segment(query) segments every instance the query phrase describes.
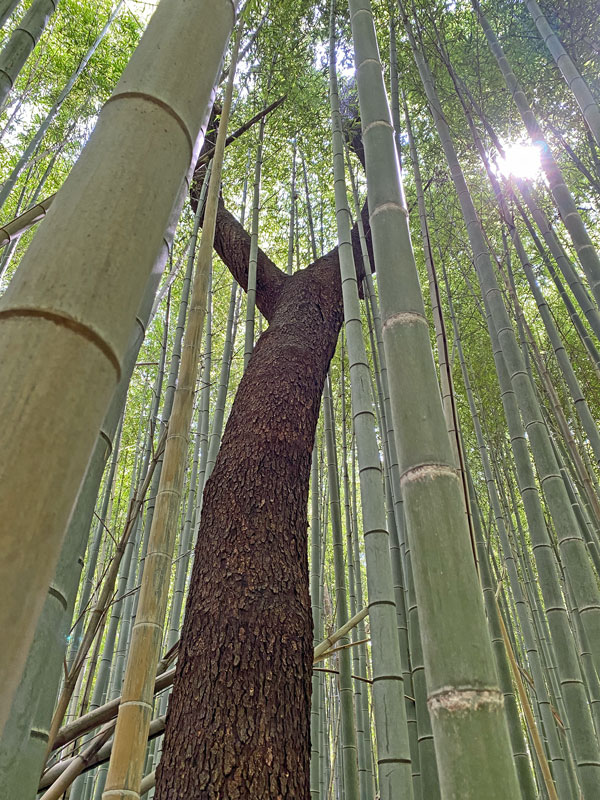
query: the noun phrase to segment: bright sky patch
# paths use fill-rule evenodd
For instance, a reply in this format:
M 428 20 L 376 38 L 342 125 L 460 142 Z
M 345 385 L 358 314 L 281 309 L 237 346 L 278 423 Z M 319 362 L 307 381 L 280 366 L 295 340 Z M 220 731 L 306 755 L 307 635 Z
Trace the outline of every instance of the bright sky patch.
M 541 169 L 540 152 L 539 148 L 534 145 L 522 143 L 513 143 L 504 146 L 505 155 L 497 161 L 499 171 L 505 177 L 512 177 L 533 180 L 539 175 Z

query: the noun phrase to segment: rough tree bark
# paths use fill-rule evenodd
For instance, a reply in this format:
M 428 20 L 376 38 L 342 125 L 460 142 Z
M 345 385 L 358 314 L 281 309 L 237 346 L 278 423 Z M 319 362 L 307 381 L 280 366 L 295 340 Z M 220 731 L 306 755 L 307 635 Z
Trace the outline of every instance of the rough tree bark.
M 155 800 L 232 800 L 236 798 L 291 798 L 309 800 L 310 704 L 313 651 L 307 552 L 307 504 L 311 459 L 322 390 L 343 317 L 337 248 L 290 277 L 284 273 L 260 250 L 257 271 L 257 305 L 270 324 L 257 343 L 236 396 L 213 473 L 207 482 L 174 687 L 170 700 L 162 759 L 157 771 Z M 246 289 L 249 236 L 221 203 L 214 247 L 240 285 Z M 362 264 L 358 234 L 352 231 L 356 263 Z

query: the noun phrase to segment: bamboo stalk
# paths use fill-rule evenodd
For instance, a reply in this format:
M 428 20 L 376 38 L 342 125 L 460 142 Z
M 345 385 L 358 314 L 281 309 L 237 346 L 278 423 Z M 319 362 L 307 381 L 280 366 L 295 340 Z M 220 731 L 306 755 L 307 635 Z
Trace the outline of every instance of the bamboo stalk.
M 27 210 L 3 226 L 0 226 L 0 247 L 13 243 L 27 230 L 45 217 L 56 195 L 57 194 L 53 194 Z
M 481 10 L 478 0 L 471 0 L 492 53 L 504 78 L 507 87 L 518 109 L 524 124 L 533 143 L 540 145 L 540 162 L 548 180 L 550 190 L 583 268 L 596 303 L 600 305 L 600 258 L 591 239 L 572 195 L 559 168 L 524 92 L 515 75 L 489 22 Z
M 184 337 L 179 373 L 167 435 L 163 465 L 139 598 L 139 602 L 124 679 L 122 704 L 119 709 L 114 744 L 103 796 L 105 800 L 138 796 L 143 771 L 145 746 L 152 708 L 153 683 L 152 678 L 157 665 L 168 596 L 169 578 L 183 482 L 199 357 L 206 308 L 227 125 L 231 106 L 235 69 L 231 68 L 228 81 L 211 173 L 197 268 L 194 278 L 188 321 Z M 233 44 L 232 65 L 236 63 L 242 29 L 240 25 Z
M 558 800 L 556 789 L 546 760 L 544 751 L 531 709 L 527 695 L 522 680 L 521 675 L 506 629 L 502 615 L 498 612 L 498 617 L 506 650 L 511 666 L 513 675 L 517 688 L 523 711 L 527 722 L 527 726 L 532 738 L 537 757 L 543 774 L 545 787 L 548 793 L 550 800 Z
M 9 535 L 4 537 L 5 554 L 0 571 L 0 625 L 5 637 L 0 666 L 4 689 L 0 703 L 0 729 L 3 728 L 58 556 L 65 529 L 100 425 L 120 376 L 134 321 L 150 272 L 161 272 L 166 254 L 164 235 L 188 191 L 183 180 L 200 147 L 212 94 L 236 11 L 232 0 L 210 0 L 193 14 L 184 0 L 162 0 L 113 94 L 100 113 L 96 127 L 51 208 L 52 224 L 41 226 L 0 304 L 2 408 L 3 423 L 0 514 Z M 40 454 L 51 454 L 52 469 Z M 63 376 L 70 375 L 67 392 Z
M 25 15 L 16 28 L 0 54 L 0 106 L 4 103 L 16 80 L 21 70 L 40 38 L 50 17 L 55 11 L 59 0 L 34 0 Z
M 338 246 L 344 313 L 344 324 L 348 353 L 353 421 L 356 435 L 364 535 L 374 680 L 373 699 L 376 736 L 379 789 L 382 800 L 390 800 L 401 795 L 407 798 L 413 797 L 409 745 L 399 640 L 397 634 L 394 595 L 379 446 L 376 434 L 368 362 L 363 335 L 355 264 L 351 239 L 350 216 L 346 192 L 343 140 L 336 70 L 334 11 L 335 5 L 332 1 L 329 60 L 335 204 Z M 357 10 L 350 6 L 353 20 Z M 360 59 L 356 60 L 360 71 Z
M 554 32 L 536 0 L 525 0 L 526 5 L 546 46 L 553 57 L 566 83 L 573 93 L 581 110 L 583 116 L 596 142 L 600 147 L 600 109 L 586 82 L 569 56 L 555 32 Z

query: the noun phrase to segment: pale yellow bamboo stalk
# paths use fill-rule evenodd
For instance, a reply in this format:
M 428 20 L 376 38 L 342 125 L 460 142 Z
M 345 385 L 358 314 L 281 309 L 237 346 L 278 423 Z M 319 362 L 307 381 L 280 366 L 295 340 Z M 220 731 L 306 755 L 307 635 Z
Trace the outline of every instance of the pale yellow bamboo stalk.
M 152 271 L 162 270 L 167 253 L 165 233 L 177 217 L 185 190 L 185 178 L 198 153 L 235 14 L 235 0 L 162 0 L 113 94 L 100 113 L 94 132 L 52 205 L 46 223 L 40 227 L 0 303 L 0 419 L 0 514 L 3 548 L 0 564 L 0 629 L 4 635 L 0 655 L 0 733 L 4 727 L 60 551 L 62 540 L 98 431 L 119 378 L 140 302 Z
M 62 747 L 96 727 L 109 721 L 117 716 L 122 699 L 120 696 L 69 723 L 59 730 L 54 742 L 54 750 Z M 332 650 L 334 644 L 342 638 L 354 627 L 368 615 L 368 608 L 365 608 L 352 617 L 345 625 L 318 644 L 314 650 L 313 663 L 317 663 L 335 653 L 339 648 Z M 156 673 L 153 690 L 154 695 L 173 684 L 176 668 L 160 670 L 160 665 Z M 168 666 L 176 655 L 178 643 L 176 643 L 169 653 L 162 661 Z M 344 646 L 350 647 L 370 640 L 366 639 Z
M 111 722 L 98 734 L 85 750 L 70 762 L 68 766 L 42 796 L 39 800 L 59 800 L 73 782 L 81 773 L 88 763 L 93 757 L 108 740 L 111 736 L 114 729 L 114 723 Z
M 189 431 L 193 409 L 193 400 L 201 351 L 201 338 L 204 325 L 227 125 L 231 106 L 235 68 L 241 35 L 241 24 L 234 41 L 231 67 L 224 100 L 209 185 L 204 221 L 178 378 L 168 430 L 161 476 L 149 540 L 135 624 L 133 628 L 111 758 L 103 796 L 104 800 L 128 800 L 139 795 L 152 710 L 154 680 L 161 644 L 168 596 L 169 582 L 189 441 Z
M 536 753 L 548 795 L 551 800 L 559 800 L 546 756 L 522 680 L 520 669 L 516 661 L 499 607 L 498 608 L 498 616 L 505 646 L 519 695 L 523 711 Z
M 368 615 L 368 608 L 364 608 L 350 619 L 348 622 L 321 642 L 314 650 L 314 661 L 318 660 L 333 647 L 336 642 L 342 638 L 353 628 Z
M 140 796 L 144 796 L 149 790 L 155 786 L 156 780 L 156 771 L 154 770 L 144 777 L 141 783 L 140 790 Z
M 57 194 L 53 194 L 38 203 L 2 226 L 0 226 L 0 248 L 16 240 L 27 230 L 45 217 L 56 195 Z

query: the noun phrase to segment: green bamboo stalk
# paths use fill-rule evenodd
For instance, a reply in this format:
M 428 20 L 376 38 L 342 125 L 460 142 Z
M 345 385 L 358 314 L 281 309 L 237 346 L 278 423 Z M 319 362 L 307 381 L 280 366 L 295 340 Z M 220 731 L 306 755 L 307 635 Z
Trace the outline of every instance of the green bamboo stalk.
M 123 688 L 123 698 L 118 715 L 113 749 L 103 797 L 107 800 L 114 797 L 125 798 L 138 795 L 142 775 L 145 745 L 150 720 L 153 676 L 157 664 L 168 595 L 170 570 L 183 481 L 183 469 L 187 452 L 194 391 L 206 308 L 227 124 L 231 105 L 235 67 L 242 29 L 240 25 L 233 44 L 232 66 L 228 80 L 210 180 L 197 268 L 193 283 L 189 315 L 182 348 L 182 357 L 167 436 L 156 509 L 151 530 L 136 620 L 133 629 Z
M 354 549 L 355 529 L 358 522 L 352 514 L 352 493 L 356 491 L 356 484 L 351 487 L 348 466 L 347 416 L 345 362 L 345 338 L 342 332 L 340 359 L 341 363 L 340 380 L 342 415 L 342 474 L 344 490 L 344 504 L 346 535 L 346 553 L 350 608 L 350 615 L 354 618 L 359 607 L 357 603 L 357 586 L 360 579 L 360 559 L 355 556 Z M 362 694 L 366 689 L 360 680 L 355 679 L 353 684 L 354 694 L 354 710 L 356 725 L 359 786 L 361 800 L 367 791 L 365 752 L 365 726 Z M 352 668 L 353 676 L 361 676 L 358 628 L 354 627 L 351 632 L 352 652 Z
M 502 352 L 494 330 L 492 334 L 492 344 L 495 355 L 500 387 L 511 438 L 513 444 L 518 478 L 533 545 L 535 558 L 553 644 L 552 652 L 556 660 L 558 675 L 569 719 L 576 761 L 580 764 L 583 796 L 593 797 L 593 787 L 599 762 L 595 760 L 598 747 L 593 731 L 593 726 L 588 706 L 572 633 L 568 620 L 559 580 L 553 547 L 546 526 L 527 449 L 527 440 L 519 416 L 518 409 L 502 357 Z
M 587 436 L 597 463 L 600 464 L 600 434 L 586 401 L 566 350 L 556 326 L 548 305 L 543 296 L 535 277 L 532 267 L 517 231 L 513 224 L 510 228 L 510 233 L 520 262 L 535 300 L 547 334 L 568 388 L 576 411 Z
M 434 119 L 458 194 L 474 256 L 476 268 L 487 312 L 489 332 L 493 343 L 497 339 L 500 350 L 497 363 L 497 370 L 506 369 L 522 414 L 544 491 L 557 531 L 561 556 L 566 570 L 570 573 L 576 597 L 590 641 L 595 645 L 594 635 L 599 634 L 594 662 L 600 663 L 600 595 L 578 526 L 559 472 L 545 425 L 541 417 L 539 405 L 498 286 L 481 227 L 465 180 L 456 155 L 449 128 L 441 110 L 429 68 L 423 56 L 415 45 L 415 55 L 427 94 Z M 592 734 L 590 755 L 590 787 L 593 773 L 600 765 L 600 754 L 595 755 L 597 748 Z M 580 757 L 588 764 L 588 756 L 582 756 L 587 746 L 582 735 Z M 591 718 L 583 716 L 584 729 L 591 725 Z
M 421 775 L 417 725 L 409 643 L 408 619 L 405 596 L 406 595 L 403 560 L 401 555 L 400 538 L 396 519 L 402 512 L 402 504 L 393 502 L 395 494 L 401 494 L 396 480 L 394 487 L 391 475 L 393 470 L 397 470 L 397 457 L 393 440 L 393 430 L 387 421 L 385 411 L 386 399 L 389 405 L 389 390 L 387 386 L 387 370 L 383 348 L 380 319 L 377 325 L 379 333 L 377 348 L 373 330 L 375 324 L 372 317 L 379 316 L 374 288 L 371 281 L 366 281 L 370 298 L 366 306 L 369 335 L 377 389 L 377 397 L 373 391 L 373 404 L 377 415 L 378 425 L 382 438 L 384 457 L 384 473 L 386 512 L 390 541 L 390 551 L 393 585 L 396 609 L 396 615 L 405 697 L 413 789 L 415 800 L 421 799 Z M 403 528 L 403 520 L 400 516 Z
M 173 587 L 173 593 L 169 617 L 169 624 L 166 642 L 166 649 L 170 650 L 175 644 L 179 637 L 181 618 L 181 613 L 185 591 L 185 583 L 188 572 L 191 552 L 192 528 L 196 498 L 200 441 L 202 417 L 198 412 L 198 418 L 194 446 L 192 462 L 189 479 L 189 486 L 183 526 L 180 538 L 178 557 L 176 561 L 176 569 Z
M 237 282 L 234 278 L 231 285 L 230 297 L 219 380 L 213 413 L 211 432 L 208 446 L 204 482 L 206 482 L 212 473 L 220 446 L 224 419 L 225 407 L 229 385 L 232 360 L 237 324 L 237 318 L 236 309 L 240 295 Z
M 311 201 L 310 200 L 310 194 L 308 182 L 308 178 L 305 159 L 302 150 L 299 150 L 301 158 L 303 174 L 303 178 L 305 193 L 307 219 L 311 248 L 311 254 L 314 262 L 317 258 L 317 250 L 314 226 Z
M 398 76 L 398 64 L 396 38 L 396 31 L 394 14 L 390 12 L 390 94 L 391 102 L 390 104 L 391 116 L 394 129 L 396 149 L 400 167 L 402 164 L 401 137 L 400 108 L 400 94 Z
M 479 559 L 480 573 L 484 599 L 492 640 L 500 684 L 503 692 L 510 735 L 522 799 L 533 800 L 537 795 L 533 775 L 514 694 L 507 655 L 501 629 L 502 624 L 494 592 L 481 520 L 481 515 L 470 473 L 468 477 L 471 504 Z M 551 790 L 554 790 L 554 784 L 547 765 L 545 752 L 535 750 L 545 776 L 549 777 Z M 533 717 L 528 722 L 533 733 L 538 734 Z
M 590 297 L 580 278 L 557 238 L 546 216 L 536 201 L 530 186 L 526 180 L 514 179 L 551 253 L 588 321 L 596 337 L 600 340 L 600 314 Z M 574 324 L 580 332 L 587 347 L 589 338 L 580 324 L 567 294 L 560 288 L 554 269 L 518 199 L 511 184 L 505 181 L 506 194 L 512 198 L 519 209 L 531 236 L 563 298 Z M 464 92 L 482 122 L 499 154 L 503 155 L 504 149 L 493 128 L 466 85 L 458 78 L 457 90 L 460 98 Z M 593 345 L 589 348 L 590 356 L 596 365 L 598 362 L 598 354 Z
M 59 553 L 61 543 L 100 424 L 122 372 L 122 363 L 144 289 L 153 268 L 160 272 L 165 256 L 164 233 L 178 212 L 187 188 L 182 181 L 197 153 L 235 11 L 232 0 L 214 0 L 191 16 L 183 0 L 163 0 L 152 18 L 137 49 L 111 97 L 99 115 L 96 127 L 49 212 L 53 222 L 40 227 L 0 304 L 3 391 L 1 415 L 5 423 L 0 514 L 11 536 L 5 539 L 5 557 L 1 571 L 0 625 L 6 638 L 0 661 L 4 689 L 0 706 L 0 729 L 3 728 Z M 52 470 L 40 456 L 40 450 L 52 453 Z M 70 374 L 69 392 L 65 393 L 63 375 Z M 191 72 L 197 77 L 192 83 L 187 78 Z
M 287 268 L 287 274 L 291 275 L 293 271 L 293 267 L 294 249 L 296 229 L 296 159 L 297 152 L 296 139 L 295 136 L 292 143 L 293 147 L 290 198 L 290 215 L 288 241 Z
M 529 234 L 555 286 L 568 312 L 570 318 L 586 350 L 599 378 L 600 378 L 600 355 L 585 325 L 581 319 L 571 299 L 557 273 L 532 224 L 523 207 L 514 194 L 512 194 L 512 199 L 525 223 Z M 593 314 L 593 309 L 590 298 L 586 295 L 588 305 Z
M 0 29 L 4 27 L 4 25 L 7 20 L 14 12 L 19 4 L 20 4 L 21 0 L 3 0 L 0 3 Z
M 363 336 L 357 283 L 350 232 L 350 213 L 348 208 L 344 170 L 344 155 L 335 60 L 335 29 L 332 3 L 329 58 L 335 199 L 346 338 L 348 349 L 353 418 L 357 441 L 372 644 L 373 694 L 380 794 L 383 800 L 394 797 L 412 797 L 409 749 L 399 644 L 395 631 L 394 598 L 380 461 L 370 390 L 369 370 Z
M 400 461 L 408 535 L 414 558 L 414 578 L 421 619 L 429 695 L 442 793 L 464 797 L 513 797 L 518 790 L 488 634 L 465 521 L 464 502 L 456 476 L 442 410 L 420 290 L 411 249 L 392 126 L 383 83 L 370 5 L 352 1 L 350 5 L 366 161 L 369 206 L 382 309 L 384 343 L 388 360 L 397 367 L 390 375 L 390 389 Z M 477 749 L 484 743 L 494 751 L 493 768 L 485 773 L 479 769 Z M 477 645 L 477 663 L 454 645 L 466 633 Z M 430 537 L 437 528 L 436 513 L 446 530 L 456 530 L 456 537 Z M 461 565 L 462 585 L 443 577 L 454 574 L 452 564 Z M 407 269 L 393 269 L 401 254 Z M 411 386 L 411 397 L 401 392 L 400 387 Z M 459 759 L 454 747 L 461 742 Z
M 21 70 L 37 43 L 44 30 L 49 19 L 55 11 L 59 0 L 34 0 L 24 17 L 14 31 L 0 54 L 0 106 L 3 105 L 15 82 Z
M 311 518 L 310 522 L 311 538 L 310 581 L 311 607 L 313 622 L 313 646 L 317 646 L 322 634 L 322 616 L 320 600 L 321 565 L 321 539 L 319 501 L 319 475 L 318 452 L 316 442 L 312 453 L 311 477 Z M 320 743 L 319 738 L 320 717 L 322 713 L 321 704 L 321 679 L 318 673 L 313 673 L 312 682 L 310 784 L 311 800 L 320 800 L 321 796 L 320 779 Z
M 552 132 L 555 138 L 561 145 L 573 163 L 585 178 L 596 193 L 600 196 L 600 183 L 597 178 L 580 158 L 575 151 L 556 127 L 547 120 L 546 125 Z M 590 132 L 586 131 L 589 139 Z
M 208 189 L 212 167 L 211 161 L 206 170 L 195 214 L 186 267 L 178 309 L 175 333 L 173 340 L 159 430 L 159 436 L 164 436 L 167 431 L 173 407 L 182 353 L 182 347 L 194 266 L 196 255 L 196 246 L 200 220 L 204 211 L 206 196 Z M 142 550 L 139 565 L 139 584 L 142 580 L 148 545 L 163 466 L 163 459 L 161 453 L 154 473 L 147 504 L 142 537 Z M 135 596 L 132 617 L 136 617 L 139 594 Z M 210 320 L 210 301 L 207 307 L 207 315 Z M 212 271 L 208 281 L 211 286 Z
M 600 109 L 586 82 L 564 48 L 558 37 L 551 27 L 536 0 L 525 0 L 525 4 L 531 15 L 541 37 L 555 61 L 566 83 L 573 93 L 585 120 L 597 144 L 600 145 Z
M 523 180 L 516 182 L 532 217 L 536 223 L 553 258 L 557 264 L 574 296 L 587 319 L 597 339 L 600 339 L 600 315 L 593 301 L 589 295 L 574 267 L 561 245 L 547 217 L 538 204 L 530 186 Z
M 332 535 L 335 587 L 336 623 L 339 629 L 349 620 L 340 496 L 337 457 L 334 435 L 334 416 L 331 392 L 331 381 L 329 376 L 323 398 L 324 420 L 324 434 L 327 457 L 329 497 Z M 345 789 L 349 798 L 358 800 L 359 791 L 356 734 L 354 719 L 353 694 L 351 674 L 351 655 L 348 649 L 342 649 L 339 654 L 339 697 L 341 713 L 341 732 L 340 741 Z M 339 641 L 341 645 L 349 644 L 349 638 L 345 637 Z
M 105 497 L 99 522 L 89 553 L 86 573 L 80 598 L 77 620 L 72 633 L 67 662 L 68 671 L 56 705 L 49 734 L 50 746 L 72 694 L 74 702 L 76 697 L 74 692 L 88 651 L 102 621 L 112 593 L 120 561 L 129 541 L 133 538 L 133 531 L 137 532 L 141 507 L 139 494 L 131 497 L 124 535 L 116 550 L 112 564 L 105 576 L 104 586 L 100 595 L 95 600 L 84 632 L 84 613 L 88 606 L 94 587 L 94 578 L 99 551 L 100 541 L 105 542 L 104 527 L 107 516 L 110 494 Z M 150 418 L 152 421 L 157 412 L 162 383 L 167 340 L 170 297 L 169 293 L 166 306 L 160 364 L 155 382 L 154 396 L 150 409 Z M 151 441 L 146 446 L 138 492 L 149 473 L 151 454 Z M 152 462 L 152 474 L 156 473 L 157 461 Z
M 359 761 L 359 779 L 361 800 L 373 800 L 374 794 L 373 762 L 368 689 L 361 693 L 362 712 L 361 717 L 363 729 L 363 736 L 358 729 Z M 356 460 L 356 450 L 353 442 L 352 451 L 352 515 L 355 522 L 353 529 L 353 551 L 355 564 L 359 565 L 356 574 L 356 583 L 357 605 L 360 608 L 364 607 L 361 562 L 358 530 Z M 362 643 L 358 647 L 359 666 L 357 675 L 366 680 L 366 666 L 367 656 L 366 645 Z M 360 620 L 357 626 L 358 641 L 365 642 L 365 630 L 364 621 Z
M 450 313 L 454 334 L 454 338 L 471 415 L 475 431 L 489 497 L 497 528 L 519 621 L 524 637 L 528 663 L 532 673 L 538 703 L 550 749 L 550 757 L 554 774 L 561 797 L 571 798 L 570 787 L 558 736 L 552 714 L 542 666 L 536 643 L 535 633 L 529 616 L 528 609 L 522 590 L 516 565 L 505 524 L 495 479 L 492 473 L 489 456 L 472 390 L 451 294 L 445 267 L 443 271 Z M 487 579 L 482 572 L 482 580 Z M 486 599 L 484 584 L 484 598 Z
M 390 536 L 390 551 L 405 695 L 413 787 L 416 800 L 421 797 L 421 793 L 433 800 L 439 795 L 439 784 L 433 748 L 433 739 L 426 702 L 426 691 L 423 673 L 418 676 L 423 679 L 414 682 L 415 667 L 412 662 L 413 652 L 421 653 L 418 613 L 414 598 L 414 586 L 410 572 L 410 559 L 406 557 L 407 550 L 398 458 L 396 448 L 390 400 L 388 374 L 384 349 L 380 311 L 372 276 L 360 210 L 357 189 L 350 160 L 348 166 L 353 190 L 362 255 L 365 271 L 366 292 L 368 296 L 367 314 L 368 320 L 372 319 L 376 342 L 376 347 L 372 342 L 372 351 L 380 396 L 381 420 L 379 424 L 384 444 L 385 482 L 388 511 L 387 517 Z M 407 613 L 403 610 L 408 603 L 408 617 L 412 617 L 412 622 L 408 627 L 409 638 L 407 642 Z M 390 505 L 392 509 L 391 518 L 389 513 Z M 406 604 L 403 598 L 406 590 Z M 415 740 L 418 748 L 415 752 Z
M 121 381 L 116 391 L 102 426 L 94 452 L 68 528 L 54 579 L 34 637 L 34 642 L 9 720 L 10 735 L 2 737 L 0 749 L 0 786 L 9 797 L 17 791 L 33 794 L 44 760 L 57 687 L 62 673 L 68 630 L 75 602 L 87 536 L 92 520 L 93 511 L 105 464 L 112 448 L 111 463 L 105 481 L 106 490 L 100 513 L 101 520 L 106 519 L 108 503 L 118 456 L 120 437 L 118 426 L 125 400 L 129 379 L 134 368 L 151 312 L 152 302 L 159 278 L 157 273 L 149 283 L 139 311 Z M 91 579 L 87 582 L 91 590 Z

